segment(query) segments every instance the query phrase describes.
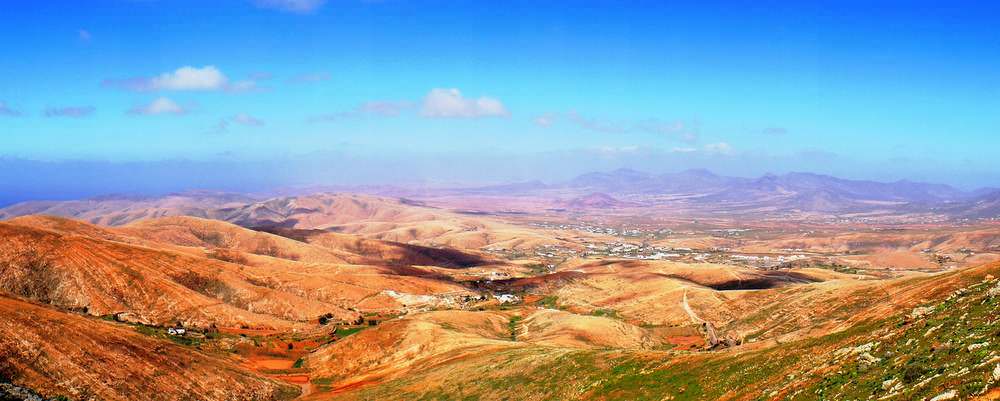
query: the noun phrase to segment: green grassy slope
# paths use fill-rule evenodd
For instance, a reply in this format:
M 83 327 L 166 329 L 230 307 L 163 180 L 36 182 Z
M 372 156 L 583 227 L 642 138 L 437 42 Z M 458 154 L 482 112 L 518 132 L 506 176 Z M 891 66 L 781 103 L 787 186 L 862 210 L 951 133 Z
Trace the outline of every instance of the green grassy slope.
M 838 333 L 757 350 L 734 350 L 703 353 L 603 350 L 576 350 L 540 347 L 529 347 L 457 360 L 444 365 L 427 367 L 420 373 L 336 396 L 346 399 L 503 400 L 629 399 L 634 400 L 872 400 L 971 399 L 979 395 L 1000 396 L 1000 283 L 995 278 L 968 285 L 947 298 L 895 316 L 865 322 Z

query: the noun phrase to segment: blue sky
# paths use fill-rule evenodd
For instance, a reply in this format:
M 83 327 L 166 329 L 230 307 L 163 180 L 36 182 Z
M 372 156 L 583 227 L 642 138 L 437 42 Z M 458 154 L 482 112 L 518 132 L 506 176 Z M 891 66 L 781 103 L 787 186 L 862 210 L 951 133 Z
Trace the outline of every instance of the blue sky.
M 627 166 L 657 172 L 704 167 L 726 174 L 755 175 L 767 172 L 808 171 L 879 180 L 910 179 L 944 182 L 965 187 L 1000 186 L 1000 174 L 993 159 L 1000 140 L 1000 10 L 984 2 L 780 2 L 752 1 L 675 3 L 628 1 L 423 1 L 247 0 L 213 1 L 126 0 L 37 2 L 5 1 L 0 14 L 0 157 L 7 162 L 43 161 L 68 168 L 81 161 L 123 166 L 181 160 L 208 165 L 312 159 L 319 163 L 330 155 L 355 159 L 354 181 L 507 181 L 536 178 L 555 180 L 593 169 Z M 326 185 L 342 182 L 303 171 L 287 171 L 284 176 L 302 176 Z M 380 172 L 385 165 L 399 166 L 393 174 Z

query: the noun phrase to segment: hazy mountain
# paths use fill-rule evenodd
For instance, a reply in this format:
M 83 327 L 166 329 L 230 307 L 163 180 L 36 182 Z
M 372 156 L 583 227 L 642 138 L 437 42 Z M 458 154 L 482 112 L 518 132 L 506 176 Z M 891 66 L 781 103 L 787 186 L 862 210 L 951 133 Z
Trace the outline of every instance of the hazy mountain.
M 714 211 L 793 211 L 842 212 L 876 210 L 894 210 L 907 213 L 939 212 L 958 217 L 992 217 L 998 215 L 996 206 L 998 189 L 985 189 L 967 193 L 947 185 L 908 181 L 884 182 L 844 179 L 820 174 L 796 172 L 781 175 L 769 174 L 755 178 L 721 176 L 704 169 L 696 169 L 658 175 L 625 168 L 606 172 L 594 172 L 583 174 L 563 183 L 550 184 L 534 181 L 468 188 L 393 188 L 387 191 L 377 191 L 379 195 L 396 198 L 421 199 L 458 195 L 504 196 L 510 195 L 568 199 L 569 207 L 625 207 L 646 201 L 638 198 L 663 195 L 676 195 L 687 204 Z M 0 219 L 32 214 L 47 214 L 83 219 L 96 224 L 117 225 L 144 218 L 181 215 L 220 219 L 245 225 L 295 224 L 304 220 L 313 220 L 332 212 L 329 198 L 320 203 L 316 193 L 262 200 L 251 196 L 222 192 L 192 191 L 159 197 L 116 195 L 76 201 L 43 201 L 25 202 L 0 209 Z M 347 202 L 342 205 L 352 205 L 356 202 Z
M 612 194 L 702 194 L 702 202 L 721 202 L 727 205 L 739 205 L 745 207 L 818 211 L 840 211 L 873 208 L 896 204 L 936 204 L 964 199 L 970 195 L 948 185 L 913 182 L 909 181 L 883 182 L 844 179 L 820 174 L 795 172 L 782 175 L 768 174 L 754 179 L 720 176 L 704 169 L 687 170 L 677 173 L 658 175 L 627 169 L 620 169 L 609 172 L 594 172 L 581 175 L 566 183 L 567 187 Z
M 570 200 L 565 204 L 569 208 L 578 209 L 597 208 L 601 209 L 606 208 L 611 208 L 627 206 L 631 204 L 619 200 L 605 193 L 593 193 L 579 197 Z
M 573 188 L 580 188 L 595 189 L 601 192 L 635 192 L 636 188 L 640 188 L 650 184 L 656 178 L 651 174 L 647 173 L 625 168 L 621 168 L 610 172 L 593 172 L 580 175 L 568 182 L 566 185 Z
M 960 217 L 967 218 L 995 218 L 1000 217 L 1000 189 L 994 189 L 991 191 L 977 191 L 975 196 L 970 199 L 943 206 L 939 209 L 946 213 Z

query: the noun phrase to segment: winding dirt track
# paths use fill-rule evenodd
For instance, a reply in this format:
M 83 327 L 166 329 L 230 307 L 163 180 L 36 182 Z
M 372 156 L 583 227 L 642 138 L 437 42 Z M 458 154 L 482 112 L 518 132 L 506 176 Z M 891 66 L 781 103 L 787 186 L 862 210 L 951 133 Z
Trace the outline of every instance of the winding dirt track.
M 685 289 L 682 300 L 681 305 L 682 307 L 694 323 L 699 324 L 706 322 L 696 315 L 692 308 L 690 306 L 688 302 L 687 293 L 687 289 L 685 286 Z

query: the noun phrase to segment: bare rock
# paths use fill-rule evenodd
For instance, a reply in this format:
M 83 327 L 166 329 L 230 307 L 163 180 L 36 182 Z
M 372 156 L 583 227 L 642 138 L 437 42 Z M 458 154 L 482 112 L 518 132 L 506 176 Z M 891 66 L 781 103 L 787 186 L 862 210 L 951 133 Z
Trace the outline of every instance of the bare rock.
M 914 320 L 922 318 L 934 311 L 934 307 L 918 307 L 913 309 L 909 315 L 909 318 Z
M 930 401 L 943 401 L 955 399 L 957 396 L 957 392 L 954 390 L 948 390 L 930 399 Z

